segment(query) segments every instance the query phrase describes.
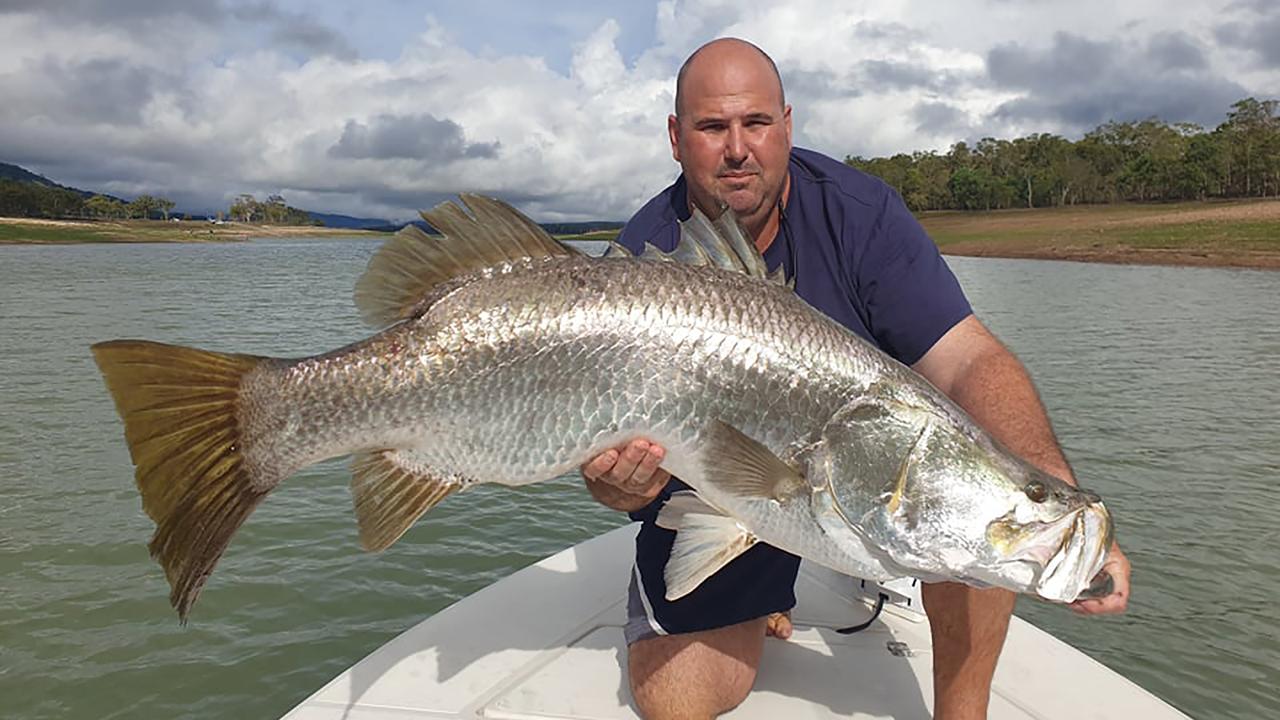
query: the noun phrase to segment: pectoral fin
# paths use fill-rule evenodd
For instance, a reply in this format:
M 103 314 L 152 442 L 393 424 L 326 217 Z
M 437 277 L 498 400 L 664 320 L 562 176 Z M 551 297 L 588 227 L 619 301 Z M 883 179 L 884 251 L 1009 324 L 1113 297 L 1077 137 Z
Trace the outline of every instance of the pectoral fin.
M 744 498 L 770 499 L 783 501 L 808 491 L 808 484 L 802 475 L 760 443 L 752 439 L 733 427 L 721 421 L 713 421 L 706 435 L 705 465 L 704 470 L 709 481 L 722 490 Z
M 676 493 L 663 507 L 657 520 L 659 526 L 677 531 L 676 538 L 665 568 L 666 600 L 677 600 L 698 587 L 702 582 L 753 546 L 759 540 L 734 519 L 722 514 L 703 502 L 693 493 Z

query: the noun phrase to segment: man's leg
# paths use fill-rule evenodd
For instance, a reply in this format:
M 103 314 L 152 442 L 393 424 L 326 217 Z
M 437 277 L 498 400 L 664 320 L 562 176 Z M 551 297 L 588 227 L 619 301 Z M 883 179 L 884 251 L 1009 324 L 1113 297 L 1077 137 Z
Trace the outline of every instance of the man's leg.
M 954 582 L 923 585 L 923 600 L 931 625 L 933 648 L 934 716 L 937 720 L 976 720 L 986 718 L 992 679 L 999 655 L 1003 647 L 1016 597 L 1012 592 L 999 589 L 977 589 Z
M 642 717 L 648 720 L 709 720 L 735 707 L 745 699 L 754 682 L 766 632 L 767 618 L 759 618 L 730 626 L 697 632 L 650 637 L 633 642 L 628 648 L 630 685 L 633 697 Z

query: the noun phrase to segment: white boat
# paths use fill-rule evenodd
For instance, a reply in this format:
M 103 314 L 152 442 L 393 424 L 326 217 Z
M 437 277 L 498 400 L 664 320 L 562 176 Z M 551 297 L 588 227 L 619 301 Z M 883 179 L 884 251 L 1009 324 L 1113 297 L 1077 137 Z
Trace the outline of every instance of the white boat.
M 635 526 L 620 528 L 563 551 L 473 594 L 406 631 L 331 681 L 285 716 L 286 720 L 394 720 L 459 718 L 612 720 L 638 718 L 628 692 L 623 628 Z M 744 703 L 724 717 L 741 720 L 808 718 L 930 718 L 932 695 L 930 625 L 919 604 L 919 591 L 908 582 L 885 593 L 892 598 L 869 628 L 850 635 L 835 630 L 869 619 L 879 588 L 804 562 L 799 577 L 792 639 L 767 639 L 755 688 Z M 996 720 L 1106 718 L 1156 720 L 1187 717 L 1134 683 L 1015 616 L 995 677 L 989 715 Z

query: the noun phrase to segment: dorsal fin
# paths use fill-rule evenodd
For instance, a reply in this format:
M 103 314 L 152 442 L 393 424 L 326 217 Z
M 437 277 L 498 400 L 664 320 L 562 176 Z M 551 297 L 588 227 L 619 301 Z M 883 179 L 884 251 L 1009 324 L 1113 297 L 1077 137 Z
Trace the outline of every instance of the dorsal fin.
M 430 236 L 414 225 L 406 226 L 376 252 L 356 286 L 355 301 L 363 320 L 376 327 L 383 327 L 413 316 L 422 298 L 434 287 L 453 278 L 521 258 L 574 255 L 579 253 L 555 240 L 533 221 L 503 201 L 472 194 L 460 194 L 469 214 L 453 202 L 446 202 L 420 214 L 441 236 Z
M 680 222 L 681 236 L 673 252 L 667 253 L 647 244 L 639 257 L 647 260 L 672 261 L 695 266 L 710 265 L 780 284 L 786 284 L 781 267 L 770 274 L 762 256 L 742 230 L 732 210 L 726 210 L 714 223 L 696 207 L 690 218 Z M 619 254 L 611 249 L 605 256 Z

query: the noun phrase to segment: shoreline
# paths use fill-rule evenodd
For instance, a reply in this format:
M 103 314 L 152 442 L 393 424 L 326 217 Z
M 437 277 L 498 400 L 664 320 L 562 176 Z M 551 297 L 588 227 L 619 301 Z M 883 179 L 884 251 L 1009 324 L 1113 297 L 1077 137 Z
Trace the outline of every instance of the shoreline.
M 110 221 L 87 221 L 0 217 L 0 245 L 52 245 L 241 242 L 253 239 L 279 237 L 378 237 L 390 234 L 369 230 L 300 225 L 268 225 L 227 222 L 216 224 L 199 221 L 120 220 Z
M 1280 271 L 1280 252 L 1218 251 L 1197 251 L 1174 249 L 1115 247 L 1089 247 L 1002 248 L 993 243 L 990 247 L 973 246 L 941 248 L 942 254 L 947 256 L 998 259 L 1046 260 L 1116 265 L 1139 265 L 1187 267 L 1227 268 Z
M 919 214 L 920 222 L 945 256 L 1049 260 L 1106 264 L 1236 268 L 1280 271 L 1280 198 L 1239 201 L 1212 201 L 1150 205 L 1122 204 L 976 212 L 943 211 Z M 252 239 L 284 237 L 336 238 L 389 237 L 387 232 L 314 226 L 277 226 L 228 222 L 218 225 L 201 221 L 82 221 L 0 217 L 0 245 L 245 242 Z M 617 231 L 564 236 L 560 239 L 612 240 Z

